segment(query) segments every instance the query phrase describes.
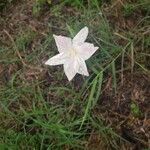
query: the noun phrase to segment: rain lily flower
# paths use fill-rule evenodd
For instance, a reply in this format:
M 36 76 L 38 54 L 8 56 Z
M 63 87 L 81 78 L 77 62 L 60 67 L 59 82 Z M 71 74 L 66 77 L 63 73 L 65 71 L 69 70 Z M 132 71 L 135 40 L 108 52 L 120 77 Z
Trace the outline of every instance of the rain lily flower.
M 98 48 L 99 47 L 94 47 L 94 45 L 85 41 L 87 37 L 88 33 L 88 29 L 89 28 L 85 27 L 79 31 L 76 36 L 72 39 L 68 37 L 62 36 L 53 35 L 59 52 L 60 53 L 56 55 L 49 59 L 45 64 L 48 65 L 59 65 L 63 64 L 64 70 L 65 73 L 69 81 L 73 79 L 73 78 L 76 74 L 77 73 L 87 76 L 89 76 L 89 74 L 86 65 L 85 60 L 89 59 L 95 52 Z

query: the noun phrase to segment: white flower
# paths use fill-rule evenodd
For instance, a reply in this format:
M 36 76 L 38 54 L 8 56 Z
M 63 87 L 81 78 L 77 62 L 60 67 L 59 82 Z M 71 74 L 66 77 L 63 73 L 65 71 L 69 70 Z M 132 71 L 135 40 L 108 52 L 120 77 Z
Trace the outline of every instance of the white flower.
M 72 39 L 68 37 L 62 36 L 53 35 L 56 42 L 57 47 L 59 52 L 60 53 L 56 55 L 48 60 L 45 64 L 48 65 L 58 65 L 63 64 L 64 68 L 64 71 L 69 81 L 73 79 L 73 78 L 76 74 L 77 73 L 87 76 L 89 76 L 89 75 L 85 62 L 85 60 L 89 59 L 95 52 L 98 48 L 99 47 L 94 47 L 94 45 L 84 41 L 86 40 L 88 33 L 88 29 L 89 28 L 85 27 L 84 28 L 80 30 L 76 36 Z

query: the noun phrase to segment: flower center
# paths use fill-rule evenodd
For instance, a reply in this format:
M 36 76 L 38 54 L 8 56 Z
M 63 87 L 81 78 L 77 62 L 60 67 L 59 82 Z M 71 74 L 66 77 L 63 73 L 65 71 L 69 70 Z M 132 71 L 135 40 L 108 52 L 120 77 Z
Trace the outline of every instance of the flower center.
M 70 57 L 75 57 L 76 55 L 76 50 L 74 49 L 70 49 L 69 54 Z

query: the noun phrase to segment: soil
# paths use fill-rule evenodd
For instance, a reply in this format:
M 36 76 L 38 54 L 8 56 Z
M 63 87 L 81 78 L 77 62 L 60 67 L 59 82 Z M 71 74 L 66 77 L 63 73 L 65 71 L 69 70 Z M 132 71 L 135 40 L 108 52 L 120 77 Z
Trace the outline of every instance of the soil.
M 100 99 L 100 103 L 94 111 L 95 115 L 97 115 L 101 114 L 105 119 L 105 121 L 118 131 L 119 134 L 128 141 L 135 147 L 140 150 L 144 147 L 148 147 L 150 143 L 149 144 L 150 134 L 150 91 L 150 78 L 144 75 L 135 74 L 131 75 L 132 74 L 126 73 L 124 78 L 123 80 L 123 84 L 118 85 L 116 96 L 112 96 L 112 95 L 108 93 L 112 93 L 112 89 L 108 86 L 108 82 L 107 87 L 102 95 Z M 131 111 L 131 107 L 133 103 L 139 108 L 140 112 L 137 114 Z

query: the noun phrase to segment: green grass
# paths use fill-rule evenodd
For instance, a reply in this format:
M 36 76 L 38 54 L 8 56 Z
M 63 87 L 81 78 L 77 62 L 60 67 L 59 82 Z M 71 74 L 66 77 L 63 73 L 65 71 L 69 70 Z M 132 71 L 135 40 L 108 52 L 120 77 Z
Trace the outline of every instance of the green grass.
M 140 10 L 142 12 L 144 12 L 148 15 L 150 12 L 150 2 L 147 0 L 139 0 L 135 3 L 126 3 L 123 7 L 124 16 L 128 17 L 128 16 L 132 15 Z
M 62 4 L 58 4 L 57 7 L 51 5 L 51 12 L 53 12 L 57 25 L 50 19 L 48 26 L 56 31 L 50 31 L 49 34 L 44 36 L 40 42 L 35 44 L 35 46 L 31 46 L 34 41 L 37 42 L 38 33 L 34 31 L 21 29 L 15 36 L 7 35 L 9 42 L 8 46 L 4 45 L 0 47 L 0 62 L 6 70 L 0 77 L 0 105 L 0 149 L 3 150 L 7 149 L 16 150 L 33 149 L 37 150 L 70 149 L 85 149 L 88 144 L 90 135 L 93 133 L 99 137 L 105 148 L 112 149 L 119 149 L 121 143 L 128 142 L 118 134 L 117 134 L 111 126 L 105 122 L 103 116 L 99 117 L 93 114 L 93 111 L 98 102 L 101 101 L 101 97 L 103 86 L 107 80 L 107 75 L 112 75 L 113 96 L 117 93 L 118 76 L 121 69 L 126 70 L 132 70 L 136 69 L 142 72 L 149 72 L 145 62 L 143 59 L 149 57 L 148 51 L 137 52 L 134 48 L 137 42 L 143 45 L 143 49 L 148 49 L 148 44 L 149 38 L 143 34 L 142 37 L 138 38 L 133 35 L 135 30 L 133 32 L 124 34 L 126 44 L 120 45 L 117 41 L 118 36 L 115 35 L 103 12 L 100 8 L 103 3 L 95 0 L 87 4 L 81 1 L 66 1 Z M 76 86 L 75 81 L 71 82 L 68 82 L 63 72 L 62 67 L 47 67 L 43 64 L 47 58 L 51 57 L 57 53 L 57 51 L 52 34 L 59 34 L 69 36 L 74 36 L 83 26 L 88 26 L 90 31 L 87 41 L 91 42 L 100 47 L 98 51 L 92 57 L 87 63 L 90 73 L 90 77 L 82 77 L 82 82 Z M 79 10 L 79 16 L 75 17 L 69 15 L 66 19 L 66 14 L 60 13 L 62 8 L 67 2 Z M 120 61 L 124 56 L 130 59 L 129 63 L 122 62 L 124 68 L 121 68 Z M 141 20 L 143 24 L 146 20 Z M 138 27 L 139 31 L 142 27 Z M 79 80 L 77 76 L 75 80 Z

